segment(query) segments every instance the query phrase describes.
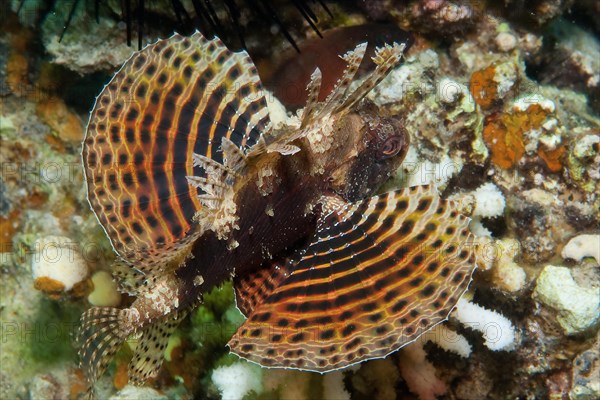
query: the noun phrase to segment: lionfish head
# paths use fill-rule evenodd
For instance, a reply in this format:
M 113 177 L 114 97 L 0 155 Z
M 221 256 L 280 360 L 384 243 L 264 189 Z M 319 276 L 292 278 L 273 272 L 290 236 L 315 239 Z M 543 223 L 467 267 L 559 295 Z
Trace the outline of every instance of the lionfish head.
M 345 152 L 336 158 L 336 165 L 329 179 L 331 185 L 330 190 L 350 201 L 357 201 L 369 196 L 382 185 L 399 166 L 406 155 L 410 144 L 409 136 L 400 118 L 395 116 L 389 117 L 381 116 L 377 106 L 364 100 L 359 108 L 345 118 L 344 129 L 354 133 L 347 136 L 348 140 Z

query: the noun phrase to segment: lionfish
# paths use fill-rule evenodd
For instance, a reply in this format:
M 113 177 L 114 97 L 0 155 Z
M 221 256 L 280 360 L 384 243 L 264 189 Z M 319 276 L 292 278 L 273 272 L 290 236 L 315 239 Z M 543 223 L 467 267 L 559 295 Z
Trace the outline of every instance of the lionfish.
M 316 68 L 307 87 L 308 103 L 287 125 L 275 126 L 270 120 L 266 97 L 255 67 L 246 52 L 230 52 L 217 37 L 209 41 L 198 32 L 187 38 L 178 34 L 148 46 L 130 57 L 98 96 L 88 124 L 82 152 L 89 202 L 119 257 L 112 268 L 122 290 L 137 298 L 128 308 L 95 307 L 83 314 L 78 335 L 80 362 L 91 388 L 125 340 L 135 334 L 140 337 L 128 370 L 130 383 L 140 384 L 159 371 L 167 341 L 185 315 L 202 302 L 202 294 L 233 276 L 237 305 L 247 318 L 228 344 L 234 354 L 264 366 L 326 372 L 392 353 L 444 320 L 469 284 L 475 263 L 473 247 L 460 245 L 473 238 L 468 228 L 469 218 L 460 213 L 458 204 L 441 198 L 434 187 L 419 186 L 378 194 L 374 191 L 398 168 L 407 151 L 410 139 L 398 117 L 381 115 L 379 109 L 365 97 L 401 60 L 404 45 L 395 43 L 376 49 L 373 70 L 361 79 L 356 76 L 367 47 L 365 42 L 342 56 L 347 65 L 335 87 L 323 102 L 318 100 L 322 73 Z

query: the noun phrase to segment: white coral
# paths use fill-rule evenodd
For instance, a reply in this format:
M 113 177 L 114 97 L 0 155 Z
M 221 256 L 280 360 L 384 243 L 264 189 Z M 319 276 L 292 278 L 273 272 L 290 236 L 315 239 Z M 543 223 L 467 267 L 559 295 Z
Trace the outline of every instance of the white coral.
M 570 335 L 584 332 L 597 323 L 600 318 L 600 294 L 598 289 L 582 287 L 576 283 L 569 269 L 564 267 L 559 266 L 547 265 L 540 274 L 537 280 L 533 295 L 535 299 L 556 311 L 556 318 L 566 334 Z
M 475 208 L 473 212 L 473 217 L 494 217 L 502 215 L 506 204 L 504 196 L 497 186 L 490 182 L 488 182 L 479 187 L 472 193 L 475 198 Z
M 78 246 L 74 241 L 67 237 L 61 236 L 48 236 L 37 239 L 34 245 L 35 252 L 32 257 L 32 262 L 31 267 L 34 280 L 50 279 L 62 285 L 66 291 L 70 290 L 77 284 L 86 278 L 89 272 L 87 264 Z
M 450 352 L 454 353 L 464 358 L 468 358 L 472 351 L 472 349 L 466 338 L 462 335 L 449 328 L 444 324 L 440 324 L 424 335 L 427 340 L 437 345 L 444 350 Z
M 502 315 L 494 311 L 488 310 L 476 304 L 470 302 L 463 298 L 457 302 L 455 311 L 451 315 L 467 327 L 483 333 L 484 343 L 488 348 L 494 351 L 503 350 L 512 350 L 515 343 L 515 329 L 511 321 Z
M 517 264 L 514 260 L 520 253 L 520 244 L 516 239 L 508 239 L 500 240 L 495 242 L 496 253 L 493 272 L 493 281 L 496 286 L 505 291 L 512 292 L 516 292 L 522 289 L 525 285 L 527 280 L 527 276 L 523 268 Z
M 214 370 L 211 377 L 212 381 L 222 395 L 222 399 L 227 400 L 234 400 L 241 399 L 247 394 L 253 391 L 259 395 L 262 391 L 262 371 L 260 367 L 243 361 L 239 361 L 229 366 L 220 367 Z
M 564 259 L 573 259 L 579 262 L 584 258 L 589 257 L 593 257 L 600 264 L 600 235 L 596 234 L 582 234 L 571 239 L 563 249 L 561 254 Z

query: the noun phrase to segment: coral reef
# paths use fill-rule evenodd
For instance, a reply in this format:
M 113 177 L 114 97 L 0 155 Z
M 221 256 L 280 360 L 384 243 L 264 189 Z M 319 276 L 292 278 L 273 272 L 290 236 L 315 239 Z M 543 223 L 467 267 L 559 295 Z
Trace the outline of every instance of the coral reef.
M 507 239 L 500 240 L 495 243 L 495 249 L 497 257 L 495 257 L 492 275 L 495 286 L 500 289 L 510 293 L 517 292 L 523 289 L 527 282 L 527 276 L 525 270 L 514 260 L 521 255 L 519 242 L 514 239 L 507 238 Z
M 217 386 L 219 391 L 224 399 L 235 399 L 242 398 L 251 392 L 259 395 L 262 391 L 262 371 L 260 367 L 252 364 L 241 362 L 236 362 L 234 364 L 217 368 L 212 373 L 211 378 L 213 383 Z
M 421 400 L 426 400 L 434 399 L 447 392 L 446 384 L 435 375 L 435 367 L 426 359 L 426 353 L 421 344 L 417 342 L 407 346 L 400 351 L 400 371 L 402 376 L 406 381 L 411 392 L 417 394 Z
M 102 270 L 95 272 L 91 278 L 91 282 L 93 286 L 93 290 L 89 294 L 87 298 L 89 303 L 95 306 L 104 306 L 108 307 L 110 306 L 114 307 L 119 305 L 121 301 L 121 294 L 118 292 L 116 283 L 109 272 Z
M 148 400 L 164 400 L 168 399 L 168 397 L 154 389 L 146 387 L 126 386 L 115 394 L 110 397 L 109 400 L 127 400 L 131 399 Z
M 542 303 L 553 309 L 557 312 L 556 318 L 566 335 L 571 335 L 585 331 L 596 325 L 600 316 L 600 294 L 598 289 L 581 287 L 574 280 L 571 273 L 568 268 L 549 265 L 543 269 L 536 282 L 536 286 L 533 295 L 537 299 Z
M 34 253 L 32 256 L 32 266 L 31 266 L 34 282 L 34 287 L 38 290 L 54 295 L 59 294 L 60 292 L 73 290 L 76 285 L 81 283 L 88 276 L 88 267 L 79 250 L 75 242 L 66 237 L 55 237 L 51 236 L 37 239 L 34 245 Z
M 433 182 L 444 196 L 465 202 L 481 253 L 471 287 L 450 318 L 401 351 L 384 358 L 325 375 L 297 371 L 264 369 L 228 354 L 225 344 L 245 317 L 236 309 L 231 282 L 206 295 L 204 302 L 184 323 L 165 349 L 166 361 L 158 376 L 142 389 L 127 385 L 127 366 L 136 338 L 122 348 L 99 387 L 100 398 L 372 399 L 421 398 L 599 398 L 600 285 L 600 125 L 598 95 L 600 47 L 592 26 L 562 15 L 568 8 L 591 10 L 593 3 L 552 0 L 510 1 L 499 4 L 436 0 L 363 2 L 367 15 L 329 1 L 336 23 L 349 26 L 376 18 L 415 34 L 414 43 L 404 62 L 367 96 L 387 114 L 399 117 L 411 138 L 411 147 L 403 164 L 382 190 Z M 99 23 L 90 20 L 83 7 L 78 8 L 62 42 L 58 40 L 70 8 L 58 6 L 56 15 L 44 15 L 26 0 L 19 16 L 8 12 L 0 39 L 0 296 L 0 398 L 77 398 L 86 388 L 71 345 L 71 334 L 82 310 L 91 304 L 103 306 L 128 305 L 132 298 L 117 291 L 108 269 L 114 258 L 112 248 L 87 204 L 79 154 L 85 121 L 94 97 L 133 49 L 125 44 L 126 33 L 115 2 L 101 10 Z M 261 74 L 268 74 L 286 41 L 270 38 L 274 47 L 264 45 L 264 31 L 249 32 L 247 43 Z M 276 123 L 295 117 L 269 92 L 269 106 Z M 147 38 L 169 35 L 158 27 L 147 27 Z M 310 26 L 299 24 L 296 37 L 310 37 Z
M 600 87 L 600 61 L 597 56 L 600 51 L 600 43 L 597 36 L 571 23 L 562 20 L 552 23 L 548 36 L 548 46 L 553 45 L 552 52 L 545 54 L 537 59 L 533 63 L 538 69 L 543 82 L 561 87 L 572 88 L 588 94 L 591 106 L 596 110 L 600 109 L 600 98 L 598 94 Z
M 512 323 L 505 317 L 496 312 L 485 309 L 462 298 L 460 299 L 452 316 L 468 327 L 483 334 L 484 345 L 492 351 L 504 350 L 511 349 L 515 343 L 515 329 Z
M 596 234 L 595 235 L 589 234 L 584 234 L 572 238 L 565 246 L 562 251 L 561 254 L 564 259 L 572 259 L 580 262 L 587 257 L 593 257 L 597 263 L 600 263 L 600 235 Z

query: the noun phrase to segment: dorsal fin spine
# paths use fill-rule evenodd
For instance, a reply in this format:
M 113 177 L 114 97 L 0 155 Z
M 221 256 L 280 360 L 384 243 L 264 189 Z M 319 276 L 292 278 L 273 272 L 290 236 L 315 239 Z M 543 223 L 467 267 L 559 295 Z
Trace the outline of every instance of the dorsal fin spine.
M 384 47 L 376 49 L 376 53 L 372 60 L 377 66 L 375 70 L 361 83 L 359 87 L 346 98 L 342 104 L 335 108 L 334 113 L 342 112 L 351 108 L 363 98 L 367 95 L 369 91 L 385 78 L 391 69 L 399 63 L 405 48 L 405 43 L 399 44 L 395 43 L 391 46 L 386 44 Z
M 207 170 L 207 167 L 212 167 L 225 173 L 233 177 L 239 178 L 241 176 L 237 172 L 230 168 L 201 154 L 193 153 L 193 166 L 199 166 Z
M 406 44 L 387 45 L 376 49 L 376 54 L 372 59 L 377 65 L 374 71 L 361 83 L 357 89 L 350 93 L 350 87 L 355 78 L 367 48 L 367 43 L 362 43 L 342 57 L 348 64 L 333 90 L 322 104 L 317 101 L 321 82 L 321 75 L 320 70 L 316 69 L 311 76 L 311 79 L 307 87 L 308 95 L 308 102 L 302 114 L 301 124 L 297 128 L 292 127 L 275 135 L 263 135 L 247 154 L 248 157 L 253 157 L 266 152 L 278 152 L 284 154 L 293 154 L 298 151 L 295 145 L 293 149 L 288 146 L 293 141 L 306 136 L 311 132 L 321 129 L 319 125 L 328 116 L 343 114 L 348 111 L 388 74 L 392 67 L 398 64 Z
M 347 64 L 342 76 L 337 82 L 336 85 L 325 101 L 325 105 L 316 118 L 318 119 L 329 113 L 332 113 L 335 107 L 339 104 L 344 104 L 350 85 L 354 80 L 358 71 L 360 65 L 364 57 L 367 47 L 367 42 L 359 44 L 354 50 L 348 52 L 341 57 Z
M 307 103 L 305 108 L 304 108 L 301 126 L 301 129 L 307 126 L 318 107 L 318 97 L 320 92 L 322 79 L 322 74 L 318 66 L 311 75 L 310 81 L 307 87 Z

